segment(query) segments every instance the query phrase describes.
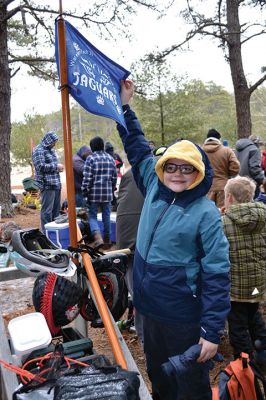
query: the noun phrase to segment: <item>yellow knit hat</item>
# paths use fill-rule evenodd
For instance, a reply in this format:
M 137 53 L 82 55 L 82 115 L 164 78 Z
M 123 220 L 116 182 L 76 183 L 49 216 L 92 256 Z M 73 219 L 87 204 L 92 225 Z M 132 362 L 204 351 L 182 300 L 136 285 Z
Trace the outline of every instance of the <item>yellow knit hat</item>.
M 160 159 L 156 162 L 155 170 L 161 182 L 164 183 L 164 176 L 163 167 L 166 162 L 170 159 L 174 158 L 183 160 L 188 163 L 192 165 L 197 169 L 198 173 L 196 180 L 186 190 L 192 189 L 198 185 L 204 178 L 205 174 L 205 165 L 202 159 L 202 155 L 195 145 L 191 142 L 187 140 L 183 140 L 174 144 L 168 148 Z

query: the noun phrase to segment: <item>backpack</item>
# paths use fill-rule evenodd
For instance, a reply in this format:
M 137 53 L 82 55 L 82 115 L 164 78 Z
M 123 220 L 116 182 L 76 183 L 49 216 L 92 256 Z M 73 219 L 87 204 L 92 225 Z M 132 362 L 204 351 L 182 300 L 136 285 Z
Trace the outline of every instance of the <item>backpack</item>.
M 266 382 L 264 376 L 253 362 L 250 362 L 248 354 L 242 352 L 239 358 L 231 362 L 219 374 L 219 384 L 212 389 L 212 400 L 265 400 L 266 386 Z

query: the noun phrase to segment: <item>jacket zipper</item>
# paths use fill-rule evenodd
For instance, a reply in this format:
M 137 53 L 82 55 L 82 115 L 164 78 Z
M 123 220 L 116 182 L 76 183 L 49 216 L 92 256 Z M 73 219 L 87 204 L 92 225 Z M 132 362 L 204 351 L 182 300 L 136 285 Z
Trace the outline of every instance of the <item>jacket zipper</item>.
M 172 204 L 173 205 L 176 199 L 176 197 L 174 197 L 171 203 L 167 205 L 167 206 L 161 213 L 155 225 L 152 233 L 150 239 L 149 244 L 147 248 L 146 255 L 144 260 L 145 260 L 144 272 L 143 277 L 141 281 L 141 289 L 140 291 L 142 292 L 143 285 L 143 281 L 144 281 L 147 269 L 147 260 L 148 256 L 153 240 L 155 233 L 163 217 Z

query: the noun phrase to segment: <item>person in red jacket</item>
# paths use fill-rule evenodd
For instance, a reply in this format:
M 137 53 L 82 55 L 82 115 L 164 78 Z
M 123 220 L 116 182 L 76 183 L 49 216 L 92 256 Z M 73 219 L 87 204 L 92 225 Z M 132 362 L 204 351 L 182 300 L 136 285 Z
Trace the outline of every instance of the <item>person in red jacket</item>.
M 262 157 L 261 166 L 264 171 L 264 175 L 265 174 L 266 168 L 266 149 L 262 151 Z

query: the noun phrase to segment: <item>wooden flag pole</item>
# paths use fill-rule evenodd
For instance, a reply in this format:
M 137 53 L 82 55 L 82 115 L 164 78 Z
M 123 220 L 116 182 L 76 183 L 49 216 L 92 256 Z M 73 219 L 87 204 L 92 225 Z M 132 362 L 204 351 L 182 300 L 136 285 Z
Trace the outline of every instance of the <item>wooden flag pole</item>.
M 58 20 L 58 38 L 60 73 L 61 99 L 62 103 L 62 115 L 64 138 L 65 164 L 66 168 L 68 206 L 69 220 L 70 240 L 71 246 L 76 247 L 77 245 L 77 238 L 81 240 L 81 234 L 79 228 L 76 223 L 75 200 L 74 179 L 73 173 L 72 154 L 71 126 L 70 121 L 69 93 L 67 83 L 68 83 L 66 53 L 66 45 L 64 20 L 62 16 L 63 11 L 62 6 L 62 0 L 59 0 L 59 8 L 60 16 Z M 82 252 L 82 256 L 87 274 L 104 326 L 106 330 L 116 361 L 122 368 L 127 369 L 127 365 L 120 343 L 109 315 L 107 305 L 104 299 L 89 255 Z
M 68 208 L 68 214 L 70 238 L 70 242 L 71 246 L 76 247 L 77 245 L 77 235 L 76 212 L 75 194 L 72 155 L 72 141 L 71 128 L 70 115 L 69 98 L 67 69 L 66 56 L 66 46 L 64 22 L 62 15 L 62 0 L 60 0 L 59 10 L 60 12 L 60 17 L 58 21 L 58 41 L 59 53 L 60 75 L 61 96 L 62 110 L 62 119 L 64 142 L 64 155 L 65 159 L 66 181 L 67 192 Z

